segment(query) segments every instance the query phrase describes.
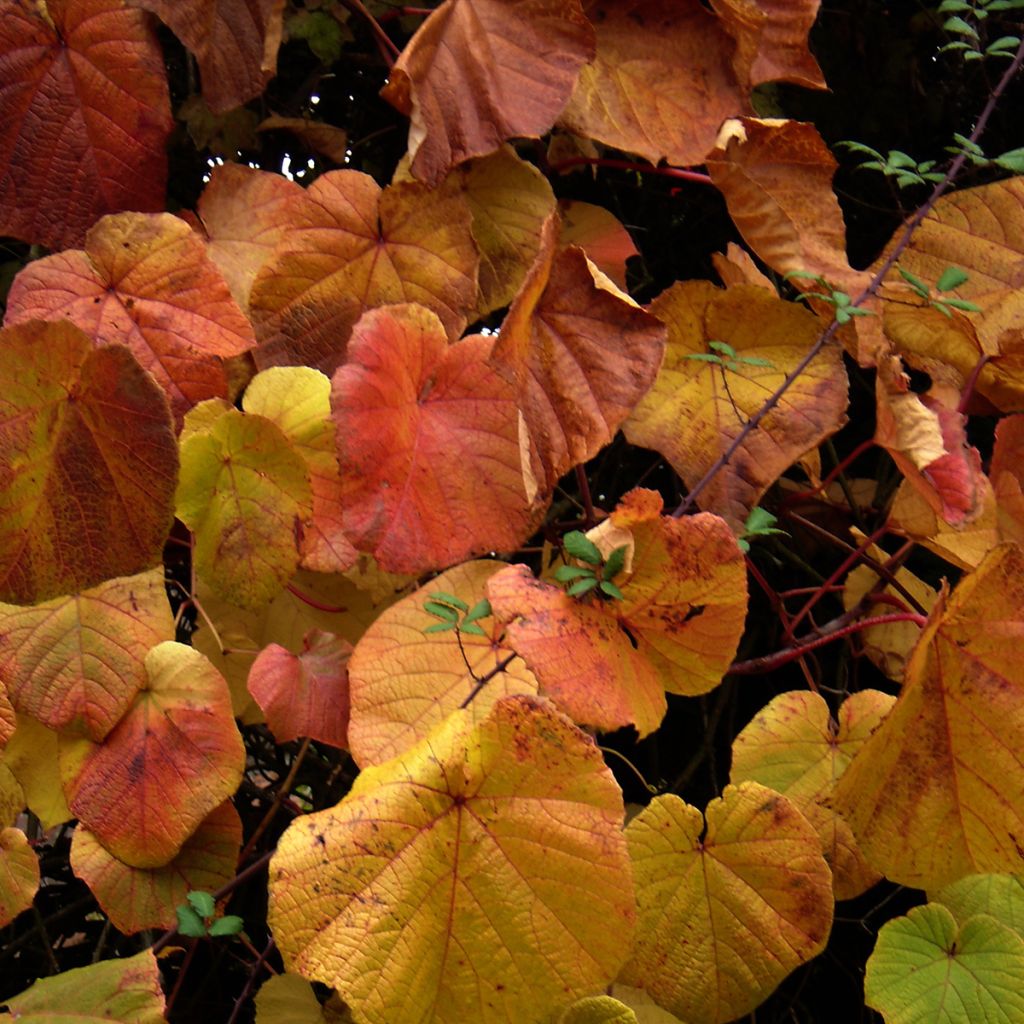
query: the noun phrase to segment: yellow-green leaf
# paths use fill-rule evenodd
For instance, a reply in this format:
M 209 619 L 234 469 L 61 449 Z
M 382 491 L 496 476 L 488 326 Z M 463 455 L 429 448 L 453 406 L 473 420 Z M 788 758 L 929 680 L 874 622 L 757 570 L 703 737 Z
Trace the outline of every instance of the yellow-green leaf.
M 20 828 L 5 827 L 0 830 L 0 927 L 6 926 L 19 914 L 31 906 L 40 882 L 40 871 L 38 858 Z

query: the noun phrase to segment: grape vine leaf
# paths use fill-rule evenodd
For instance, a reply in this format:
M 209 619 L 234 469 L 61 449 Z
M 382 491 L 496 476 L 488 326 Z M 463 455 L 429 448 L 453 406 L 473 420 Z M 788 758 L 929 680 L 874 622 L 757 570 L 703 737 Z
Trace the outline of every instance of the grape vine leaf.
M 30 717 L 18 716 L 16 730 L 4 749 L 3 762 L 18 782 L 27 808 L 38 817 L 43 827 L 48 829 L 65 822 L 73 817 L 65 798 L 59 773 L 58 734 L 42 725 Z
M 574 245 L 582 249 L 590 260 L 621 290 L 626 291 L 626 264 L 629 258 L 640 255 L 630 234 L 615 216 L 600 206 L 576 200 L 560 200 L 558 206 L 562 221 L 562 229 L 559 238 L 559 247 L 564 248 Z
M 0 927 L 6 926 L 19 914 L 31 907 L 40 882 L 40 870 L 38 857 L 21 829 L 12 827 L 0 827 Z
M 964 877 L 929 895 L 930 899 L 945 906 L 961 925 L 979 913 L 991 916 L 1024 938 L 1024 879 L 1021 875 L 1001 874 L 972 874 Z

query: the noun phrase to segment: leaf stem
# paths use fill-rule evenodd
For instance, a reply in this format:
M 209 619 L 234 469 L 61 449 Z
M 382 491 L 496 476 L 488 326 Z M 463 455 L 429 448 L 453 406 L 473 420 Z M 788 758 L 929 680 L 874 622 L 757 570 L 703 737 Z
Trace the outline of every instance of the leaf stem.
M 273 821 L 290 791 L 300 768 L 308 752 L 310 745 L 310 738 L 305 736 L 282 783 L 277 787 L 273 801 L 257 827 L 243 848 L 239 856 L 239 862 L 246 860 L 260 838 Z
M 289 582 L 286 588 L 289 593 L 305 604 L 317 610 L 332 614 L 341 614 L 348 611 L 347 607 L 331 605 L 323 602 L 302 591 L 297 587 L 293 583 Z
M 711 178 L 708 174 L 670 166 L 658 166 L 651 164 L 614 158 L 574 156 L 547 165 L 547 171 L 556 173 L 577 166 L 593 166 L 612 169 L 635 171 L 646 174 L 653 174 L 705 184 L 713 184 Z
M 484 675 L 478 678 L 472 690 L 465 700 L 459 706 L 460 710 L 466 708 L 475 699 L 486 684 L 506 669 L 509 664 L 519 655 L 515 652 L 511 652 L 510 654 L 501 660 L 488 672 Z

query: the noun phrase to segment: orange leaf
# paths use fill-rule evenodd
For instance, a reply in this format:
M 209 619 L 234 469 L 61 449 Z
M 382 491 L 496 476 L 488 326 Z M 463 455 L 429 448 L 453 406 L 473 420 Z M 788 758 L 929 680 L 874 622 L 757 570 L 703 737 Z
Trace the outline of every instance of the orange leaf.
M 246 351 L 256 342 L 251 326 L 231 296 L 221 274 L 208 257 L 202 243 L 182 220 L 169 214 L 122 214 L 105 217 L 87 233 L 85 250 L 70 250 L 33 262 L 18 275 L 9 295 L 6 323 L 21 323 L 32 319 L 69 320 L 84 330 L 98 347 L 124 343 L 166 391 L 178 420 L 194 403 L 210 397 L 227 397 L 227 381 L 222 359 Z
M 416 302 L 434 311 L 441 319 L 450 338 L 460 335 L 476 302 L 479 257 L 471 232 L 471 214 L 465 199 L 452 189 L 432 191 L 418 183 L 401 183 L 382 190 L 369 175 L 341 169 L 320 176 L 305 194 L 307 200 L 292 211 L 293 224 L 271 260 L 258 272 L 249 301 L 260 344 L 254 355 L 261 370 L 271 365 L 304 364 L 331 374 L 343 360 L 348 332 L 363 310 L 391 303 Z
M 651 310 L 669 326 L 669 343 L 666 359 L 650 392 L 640 401 L 624 428 L 628 441 L 660 451 L 689 486 L 696 485 L 815 342 L 823 324 L 810 312 L 754 285 L 723 290 L 701 280 L 674 284 L 651 304 Z M 838 345 L 823 349 L 702 492 L 699 505 L 719 513 L 738 531 L 767 488 L 802 455 L 843 426 L 847 401 L 847 382 Z M 727 343 L 736 353 L 735 360 L 703 361 L 714 353 L 710 342 Z
M 347 663 L 353 648 L 348 642 L 333 634 L 315 629 L 306 634 L 302 651 L 297 656 L 278 644 L 267 645 L 254 660 L 248 679 L 248 688 L 266 716 L 268 724 L 279 744 L 305 736 L 342 749 L 348 748 L 349 694 Z
M 611 441 L 619 427 L 654 380 L 664 352 L 664 328 L 594 269 L 580 249 L 556 250 L 557 219 L 551 218 L 546 226 L 541 252 L 509 311 L 494 349 L 493 364 L 516 385 L 531 444 L 531 462 L 537 460 L 541 492 L 548 492 L 566 471 L 590 458 Z
M 595 24 L 598 48 L 594 61 L 585 67 L 559 123 L 575 133 L 642 156 L 656 164 L 663 159 L 675 164 L 700 164 L 712 146 L 724 119 L 747 112 L 751 106 L 730 64 L 734 42 L 719 20 L 697 0 L 618 0 L 614 5 L 588 0 L 584 8 Z
M 131 0 L 132 5 L 152 11 L 175 33 L 196 58 L 199 67 L 203 99 L 214 114 L 225 113 L 259 95 L 276 72 L 277 51 L 281 41 L 284 0 L 140 0 Z
M 578 601 L 563 590 L 535 579 L 526 565 L 512 565 L 490 578 L 486 592 L 498 620 L 507 624 L 506 643 L 519 654 L 539 680 L 539 693 L 549 697 L 577 723 L 606 732 L 633 725 L 641 738 L 658 729 L 667 708 L 662 681 L 652 663 L 636 649 L 636 642 L 606 608 L 605 603 L 589 604 Z
M 719 1024 L 746 1015 L 765 999 L 791 971 L 823 950 L 832 924 L 833 906 L 830 871 L 822 856 L 818 836 L 790 800 L 752 781 L 726 787 L 722 797 L 711 802 L 704 814 L 673 795 L 660 796 L 629 823 L 626 832 L 636 880 L 638 911 L 637 939 L 631 959 L 619 980 L 647 990 L 660 1005 L 691 1024 Z
M 1021 465 L 1020 454 L 1024 449 L 1024 415 L 1019 414 L 1002 418 L 996 426 L 995 439 L 989 474 L 998 503 L 998 514 L 1000 530 L 1003 537 L 1024 546 L 1024 469 Z
M 21 0 L 4 3 L 0 27 L 0 79 L 6 84 L 0 95 L 0 233 L 54 248 L 81 244 L 88 228 L 103 214 L 128 209 L 152 211 L 163 209 L 167 167 L 165 146 L 172 124 L 162 50 L 145 14 L 126 9 L 122 0 L 49 0 L 44 6 Z
M 827 704 L 819 695 L 805 691 L 790 691 L 774 697 L 733 740 L 731 782 L 754 781 L 775 790 L 790 799 L 818 832 L 826 860 L 831 868 L 836 899 L 853 899 L 879 881 L 881 875 L 866 864 L 847 823 L 828 805 L 836 784 L 853 757 L 891 708 L 895 698 L 876 690 L 864 690 L 847 697 L 840 706 L 837 723 L 831 719 Z
M 589 259 L 621 289 L 626 290 L 626 264 L 628 259 L 639 254 L 630 234 L 615 216 L 601 207 L 589 203 L 572 200 L 560 200 L 559 209 L 563 222 L 558 244 L 562 249 L 573 244 L 583 249 Z
M 150 869 L 132 867 L 120 861 L 105 849 L 93 834 L 80 824 L 75 830 L 71 845 L 70 862 L 75 875 L 86 883 L 114 927 L 124 934 L 132 934 L 148 928 L 166 929 L 175 926 L 177 906 L 186 902 L 188 891 L 215 892 L 233 878 L 242 838 L 241 819 L 229 800 L 213 810 L 199 825 L 172 860 L 164 866 Z
M 578 0 L 446 0 L 423 23 L 390 72 L 390 80 L 381 95 L 411 118 L 408 149 L 415 178 L 437 185 L 451 167 L 473 157 L 486 155 L 513 136 L 539 137 L 551 128 L 570 95 L 580 68 L 594 53 L 593 30 L 583 14 Z
M 361 772 L 348 795 L 335 808 L 298 818 L 286 831 L 271 862 L 269 922 L 288 970 L 333 986 L 365 1024 L 394 1024 L 396 992 L 408 1020 L 494 1023 L 530 1020 L 610 984 L 629 952 L 634 913 L 631 875 L 621 825 L 623 810 L 620 791 L 594 743 L 543 700 L 520 696 L 499 700 L 485 720 L 474 723 L 468 711 L 454 713 L 419 743 L 394 759 Z
M 537 681 L 520 659 L 515 659 L 481 688 L 477 683 L 514 652 L 501 639 L 501 630 L 491 616 L 478 622 L 485 635 L 451 631 L 425 632 L 439 621 L 423 608 L 434 592 L 452 593 L 471 608 L 485 596 L 486 582 L 507 563 L 481 560 L 461 564 L 438 576 L 382 613 L 358 641 L 349 666 L 352 706 L 349 732 L 352 756 L 360 766 L 377 764 L 398 754 L 423 737 L 472 696 L 467 710 L 473 722 L 485 718 L 496 701 L 505 696 L 537 693 Z
M 244 746 L 234 722 L 228 690 L 223 678 L 201 654 L 181 644 L 166 641 L 153 648 L 146 657 L 148 684 L 101 746 L 86 740 L 60 739 L 60 766 L 70 808 L 111 854 L 133 867 L 150 868 L 166 865 L 214 808 L 234 793 L 240 783 L 245 759 Z
M 0 831 L 0 927 L 4 927 L 22 912 L 31 907 L 40 882 L 40 871 L 38 858 L 23 832 L 19 828 L 3 827 Z
M 174 638 L 174 626 L 165 586 L 162 566 L 135 576 L 110 580 L 94 588 L 29 607 L 0 605 L 0 671 L 16 709 L 54 730 L 83 734 L 100 743 L 115 725 L 146 681 L 143 658 L 153 645 Z
M 519 445 L 518 414 L 510 386 L 487 364 L 494 339 L 475 336 L 449 346 L 442 324 L 432 312 L 416 305 L 403 305 L 367 312 L 355 327 L 349 345 L 349 361 L 334 374 L 332 396 L 342 475 L 347 482 L 345 530 L 359 549 L 373 552 L 383 569 L 411 573 L 446 566 L 483 551 L 515 549 L 529 533 L 533 518 L 526 494 Z
M 228 163 L 214 168 L 196 207 L 201 230 L 207 241 L 208 254 L 221 271 L 235 300 L 243 310 L 247 309 L 252 285 L 259 270 L 272 256 L 276 246 L 285 236 L 293 217 L 293 208 L 304 201 L 305 193 L 298 185 L 282 176 L 234 163 Z
M 172 498 L 177 470 L 177 454 L 170 411 L 162 392 L 125 347 L 117 345 L 95 351 L 88 337 L 72 324 L 31 322 L 0 331 L 0 600 L 29 603 L 85 589 L 117 576 L 128 575 L 158 564 L 172 518 Z
M 1001 545 L 990 552 L 975 571 L 964 577 L 949 600 L 940 595 L 908 663 L 903 688 L 893 709 L 856 756 L 837 786 L 835 805 L 849 823 L 869 863 L 895 882 L 931 890 L 972 872 L 1019 871 L 1024 832 L 1024 690 L 1020 646 L 1024 631 L 1024 555 L 1016 545 Z

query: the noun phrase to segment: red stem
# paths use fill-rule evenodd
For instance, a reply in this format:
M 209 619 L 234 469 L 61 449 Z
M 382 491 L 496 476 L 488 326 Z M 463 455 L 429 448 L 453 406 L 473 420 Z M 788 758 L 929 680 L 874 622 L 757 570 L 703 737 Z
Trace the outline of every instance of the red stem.
M 286 589 L 294 596 L 304 603 L 311 607 L 324 612 L 335 614 L 347 612 L 347 607 L 329 605 L 320 601 L 313 597 L 302 592 L 290 582 Z
M 565 159 L 548 165 L 547 170 L 554 173 L 576 166 L 595 166 L 613 169 L 637 171 L 641 173 L 654 174 L 705 184 L 712 184 L 712 180 L 708 174 L 669 166 L 659 166 L 633 161 L 611 158 L 578 156 Z
M 978 380 L 982 371 L 992 357 L 986 353 L 981 356 L 972 371 L 970 376 L 966 382 L 964 388 L 958 407 L 958 412 L 963 414 L 972 396 Z

